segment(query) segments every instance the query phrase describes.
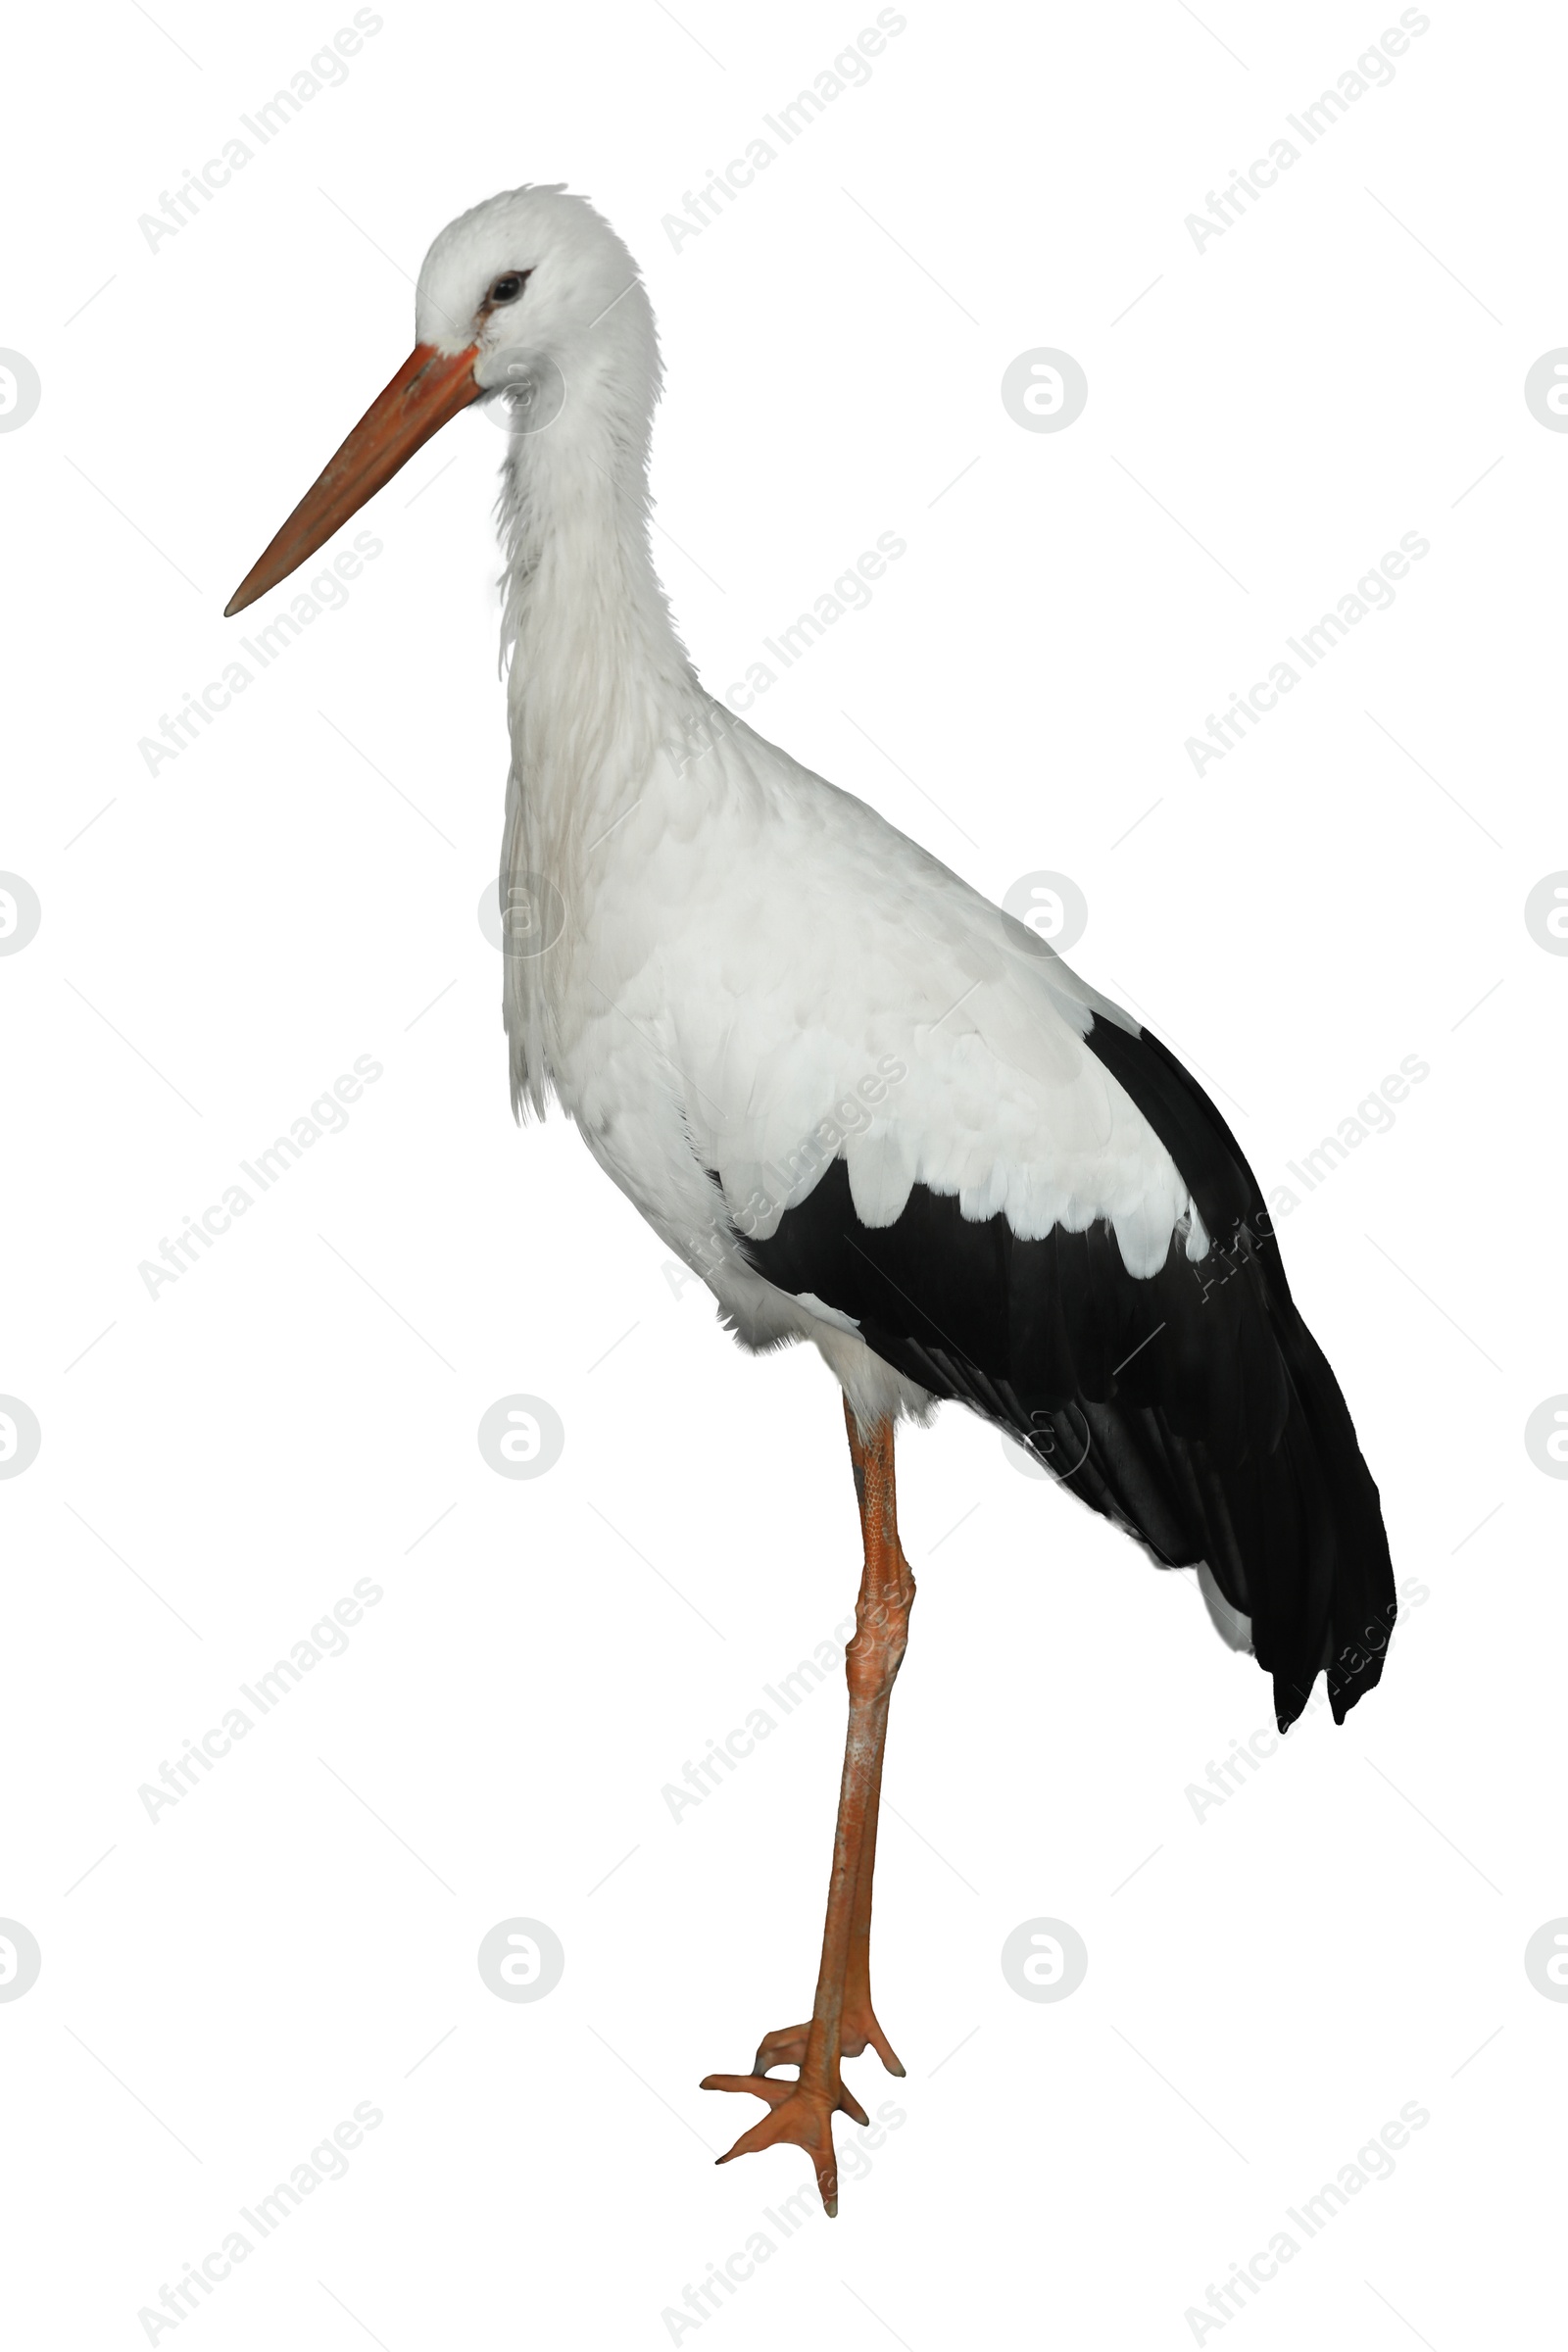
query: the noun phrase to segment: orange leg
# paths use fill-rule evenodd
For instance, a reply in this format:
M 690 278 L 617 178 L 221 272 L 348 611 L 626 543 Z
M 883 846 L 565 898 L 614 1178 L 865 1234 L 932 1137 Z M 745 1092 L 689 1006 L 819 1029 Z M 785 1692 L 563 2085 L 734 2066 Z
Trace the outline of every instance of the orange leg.
M 846 1419 L 864 1542 L 864 1566 L 857 1607 L 857 1631 L 847 1649 L 849 1726 L 820 1968 L 810 2023 L 765 2035 L 750 2076 L 710 2075 L 702 2087 L 752 2092 L 765 2100 L 771 2112 L 744 2132 L 720 2163 L 784 2140 L 801 2145 L 811 2155 L 826 2212 L 837 2212 L 837 2179 L 830 2119 L 840 2109 L 861 2124 L 868 2119 L 843 2083 L 839 2062 L 871 2046 L 895 2075 L 905 2073 L 875 2019 L 870 1997 L 868 1953 L 877 1822 L 889 1700 L 905 1648 L 915 1585 L 897 1533 L 892 1426 L 883 1421 L 865 1445 L 846 1402 Z M 800 2077 L 792 2082 L 769 2075 L 770 2065 L 797 2063 Z

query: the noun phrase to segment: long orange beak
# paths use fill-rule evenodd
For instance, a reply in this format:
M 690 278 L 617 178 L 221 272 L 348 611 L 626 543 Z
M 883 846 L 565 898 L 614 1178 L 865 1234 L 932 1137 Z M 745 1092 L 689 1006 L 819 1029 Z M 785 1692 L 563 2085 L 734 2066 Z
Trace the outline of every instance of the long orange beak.
M 224 611 L 227 617 L 245 609 L 304 564 L 448 420 L 481 394 L 473 372 L 477 345 L 451 357 L 421 343 L 353 429 L 234 593 Z

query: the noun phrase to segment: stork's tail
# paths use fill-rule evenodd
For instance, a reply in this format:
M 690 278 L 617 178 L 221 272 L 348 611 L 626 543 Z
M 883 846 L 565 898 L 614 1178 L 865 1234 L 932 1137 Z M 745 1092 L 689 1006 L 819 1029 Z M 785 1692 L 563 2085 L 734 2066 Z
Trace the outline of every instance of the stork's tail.
M 1191 1313 L 1190 1294 L 1170 1283 L 1178 1249 L 1160 1281 L 1170 1297 L 1175 1347 L 1164 1362 L 1186 1370 L 1163 1384 L 1152 1362 L 1143 1417 L 1157 1423 L 1167 1481 L 1180 1491 L 1183 1547 L 1191 1563 L 1195 1545 L 1222 1601 L 1250 1622 L 1253 1653 L 1271 1677 L 1281 1731 L 1300 1714 L 1321 1668 L 1336 1723 L 1378 1681 L 1397 1611 L 1381 1502 L 1336 1376 L 1295 1304 L 1261 1191 L 1222 1114 L 1190 1073 L 1146 1030 L 1132 1037 L 1102 1019 L 1087 1041 L 1135 1098 L 1180 1164 L 1219 1250 L 1222 1288 L 1205 1290 L 1202 1317 Z M 1196 1419 L 1184 1408 L 1183 1388 L 1197 1366 L 1207 1367 L 1209 1411 Z M 1143 1522 L 1135 1510 L 1132 1528 L 1157 1556 L 1173 1557 L 1160 1539 L 1170 1521 Z M 1215 1373 L 1229 1359 L 1241 1367 L 1241 1396 L 1223 1394 Z
M 1298 1403 L 1302 1446 L 1309 1447 L 1316 1474 L 1308 1483 L 1318 1499 L 1324 1524 L 1318 1539 L 1326 1547 L 1329 1590 L 1328 1638 L 1323 1655 L 1302 1678 L 1282 1662 L 1273 1666 L 1276 1709 L 1283 1731 L 1303 1706 L 1319 1662 L 1326 1671 L 1328 1693 L 1336 1724 L 1378 1682 L 1396 1614 L 1394 1576 L 1378 1490 L 1362 1454 L 1346 1402 L 1332 1368 L 1293 1304 L 1274 1301 L 1272 1319 L 1284 1361 Z

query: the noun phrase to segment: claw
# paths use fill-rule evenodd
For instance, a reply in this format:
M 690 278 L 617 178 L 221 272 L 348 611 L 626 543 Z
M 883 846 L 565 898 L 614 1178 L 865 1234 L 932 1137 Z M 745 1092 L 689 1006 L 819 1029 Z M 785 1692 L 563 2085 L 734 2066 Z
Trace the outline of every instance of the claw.
M 888 2041 L 875 2018 L 867 2011 L 862 2037 L 844 2042 L 844 2055 L 858 2055 L 867 2045 L 873 2049 L 887 2072 L 898 2078 L 906 2077 L 906 2069 Z
M 868 2127 L 870 2119 L 866 2111 L 847 2088 L 841 2084 L 838 2105 L 858 2126 Z

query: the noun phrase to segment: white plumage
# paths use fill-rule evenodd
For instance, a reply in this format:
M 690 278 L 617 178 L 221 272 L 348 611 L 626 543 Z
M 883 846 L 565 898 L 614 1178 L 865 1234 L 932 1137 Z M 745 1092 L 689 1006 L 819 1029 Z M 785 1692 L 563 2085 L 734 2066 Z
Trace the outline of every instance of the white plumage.
M 565 399 L 543 430 L 519 403 L 501 508 L 508 565 L 504 628 L 514 747 L 502 903 L 560 892 L 565 928 L 544 955 L 509 956 L 506 1005 L 515 1098 L 541 1111 L 552 1088 L 601 1164 L 670 1246 L 704 1276 L 741 1339 L 759 1347 L 807 1336 L 818 1344 L 863 1418 L 926 1402 L 810 1299 L 761 1281 L 737 1238 L 766 1239 L 842 1152 L 858 1216 L 874 1229 L 898 1219 L 915 1182 L 958 1199 L 967 1219 L 1003 1213 L 1020 1239 L 1109 1219 L 1130 1275 L 1152 1275 L 1180 1225 L 1193 1258 L 1209 1244 L 1182 1175 L 1130 1096 L 1082 1047 L 1087 1008 L 1136 1030 L 1035 937 L 857 800 L 805 769 L 705 694 L 677 637 L 648 549 L 647 454 L 660 372 L 652 312 L 630 255 L 585 201 L 557 189 L 526 189 L 477 207 L 437 238 L 418 280 L 418 337 L 454 354 L 467 346 L 484 290 L 504 267 L 532 270 L 522 308 L 487 320 L 474 372 L 481 385 L 520 385 L 541 409 L 559 377 Z

